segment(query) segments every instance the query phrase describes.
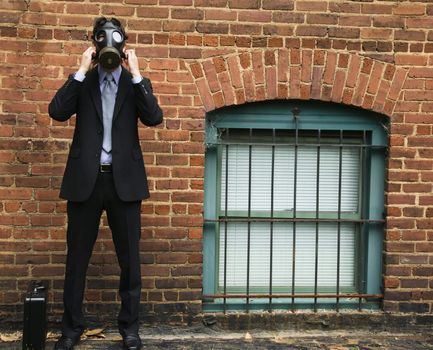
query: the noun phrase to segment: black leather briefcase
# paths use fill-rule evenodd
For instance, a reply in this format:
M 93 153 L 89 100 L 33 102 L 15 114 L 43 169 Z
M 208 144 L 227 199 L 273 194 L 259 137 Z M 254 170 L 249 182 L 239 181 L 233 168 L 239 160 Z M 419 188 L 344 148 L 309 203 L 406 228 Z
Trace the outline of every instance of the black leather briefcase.
M 44 350 L 47 332 L 47 315 L 46 311 L 47 297 L 47 289 L 48 285 L 47 282 L 41 281 L 32 281 L 29 285 L 28 290 L 25 296 L 24 305 L 23 343 L 22 348 L 24 350 Z

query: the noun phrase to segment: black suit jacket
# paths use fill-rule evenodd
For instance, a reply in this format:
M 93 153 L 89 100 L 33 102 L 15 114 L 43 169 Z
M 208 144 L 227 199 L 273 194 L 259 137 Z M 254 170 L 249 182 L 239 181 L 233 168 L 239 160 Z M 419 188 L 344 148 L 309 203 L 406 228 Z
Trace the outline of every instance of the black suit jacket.
M 76 113 L 76 123 L 72 142 L 66 166 L 60 193 L 60 197 L 72 201 L 85 201 L 91 194 L 95 184 L 99 169 L 103 138 L 102 105 L 97 66 L 88 72 L 84 81 L 80 82 L 70 76 L 66 82 L 58 91 L 49 105 L 49 116 L 58 121 L 66 121 Z M 163 117 L 162 112 L 153 93 L 150 81 L 145 78 L 138 84 L 132 84 L 132 78 L 129 72 L 122 67 L 114 110 L 112 130 L 112 160 L 114 181 L 117 193 L 123 201 L 136 201 L 149 197 L 149 193 L 143 159 L 138 136 L 138 119 L 147 126 L 153 126 L 161 123 Z

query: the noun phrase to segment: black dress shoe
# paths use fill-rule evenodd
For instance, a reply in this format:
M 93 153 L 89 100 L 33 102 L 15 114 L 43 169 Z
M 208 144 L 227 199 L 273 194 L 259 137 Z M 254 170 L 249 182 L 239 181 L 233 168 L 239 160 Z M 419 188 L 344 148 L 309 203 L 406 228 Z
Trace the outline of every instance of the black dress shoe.
M 80 337 L 75 338 L 71 338 L 64 335 L 62 335 L 60 339 L 56 342 L 54 350 L 72 350 L 74 347 L 78 342 L 80 338 Z
M 131 350 L 138 350 L 142 348 L 142 343 L 140 338 L 138 334 L 129 334 L 123 337 L 123 343 L 124 349 Z

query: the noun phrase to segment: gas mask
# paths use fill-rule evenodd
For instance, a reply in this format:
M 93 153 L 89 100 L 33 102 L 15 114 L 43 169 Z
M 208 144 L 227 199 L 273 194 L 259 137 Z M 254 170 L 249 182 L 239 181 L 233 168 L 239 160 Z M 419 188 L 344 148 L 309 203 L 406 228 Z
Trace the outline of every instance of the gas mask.
M 121 59 L 125 57 L 123 50 L 127 37 L 121 27 L 111 21 L 107 21 L 94 28 L 92 38 L 96 48 L 96 54 L 95 58 L 104 69 L 109 70 L 117 68 L 121 63 Z

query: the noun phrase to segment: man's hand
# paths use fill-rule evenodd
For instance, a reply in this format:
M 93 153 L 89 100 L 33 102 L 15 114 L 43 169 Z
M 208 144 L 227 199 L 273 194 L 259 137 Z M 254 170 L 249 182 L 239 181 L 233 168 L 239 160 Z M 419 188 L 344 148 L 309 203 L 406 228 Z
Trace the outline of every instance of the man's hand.
M 138 58 L 137 57 L 134 49 L 126 49 L 128 50 L 124 50 L 124 51 L 126 58 L 124 61 L 127 69 L 128 69 L 133 76 L 134 77 L 140 77 L 141 75 L 139 68 Z
M 88 47 L 84 53 L 82 54 L 81 63 L 79 68 L 79 72 L 80 72 L 84 75 L 92 68 L 93 64 L 92 59 L 92 55 L 95 54 L 96 54 L 96 49 L 93 47 Z

